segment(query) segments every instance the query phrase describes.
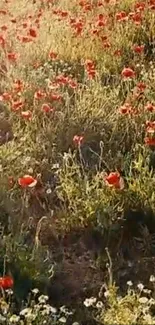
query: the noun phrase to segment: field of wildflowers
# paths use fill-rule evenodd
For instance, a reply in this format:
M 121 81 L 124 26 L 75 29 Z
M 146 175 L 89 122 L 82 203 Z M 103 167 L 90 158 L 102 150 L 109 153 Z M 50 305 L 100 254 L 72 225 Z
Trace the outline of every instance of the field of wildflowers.
M 80 325 L 113 324 L 155 324 L 155 144 L 155 0 L 0 0 L 0 291 L 0 324 L 40 325 L 68 324 Z

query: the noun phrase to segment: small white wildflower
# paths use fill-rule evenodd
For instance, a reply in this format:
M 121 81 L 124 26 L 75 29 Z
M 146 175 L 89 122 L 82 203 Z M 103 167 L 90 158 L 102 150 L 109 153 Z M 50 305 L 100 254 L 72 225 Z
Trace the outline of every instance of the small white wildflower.
M 110 294 L 110 292 L 108 290 L 104 292 L 105 299 L 106 298 L 108 298 Z
M 98 301 L 96 305 L 96 308 L 101 309 L 103 308 L 103 302 L 102 301 Z
M 145 324 L 152 324 L 152 318 L 150 314 L 144 314 L 143 318 L 145 322 Z
M 20 314 L 21 316 L 25 316 L 32 311 L 31 308 L 24 308 L 24 309 L 20 311 Z
M 51 312 L 47 309 L 45 309 L 41 311 L 41 315 L 44 316 L 51 314 L 49 313 Z
M 41 306 L 43 305 L 38 303 L 33 306 L 33 307 L 36 313 L 41 310 L 43 306 Z
M 19 322 L 20 318 L 20 316 L 18 316 L 14 314 L 14 315 L 11 316 L 9 320 L 11 322 L 9 323 L 14 323 L 14 324 Z
M 57 309 L 55 307 L 51 306 L 49 306 L 50 312 L 54 314 L 58 313 L 57 312 Z M 48 305 L 47 304 L 47 306 L 48 306 Z
M 26 315 L 25 316 L 26 320 L 30 322 L 30 324 L 34 321 L 35 321 L 37 317 L 37 313 L 36 315 L 33 311 L 33 313 L 29 313 Z
M 139 303 L 144 304 L 146 304 L 148 302 L 148 298 L 146 297 L 140 297 L 139 299 Z
M 49 298 L 49 297 L 45 295 L 41 295 L 38 299 L 39 303 L 46 303 L 46 302 Z
M 151 294 L 151 290 L 147 289 L 143 289 L 143 292 L 147 294 Z
M 133 284 L 132 281 L 127 281 L 127 285 L 130 287 L 134 285 Z
M 151 305 L 155 305 L 155 300 L 152 298 L 149 299 L 149 304 Z
M 49 187 L 46 191 L 46 195 L 47 193 L 48 195 L 52 193 L 51 187 L 50 189 Z
M 43 308 L 46 310 L 47 314 L 51 313 L 55 314 L 57 311 L 57 309 L 52 306 L 48 305 L 50 304 L 47 304 L 43 305 Z
M 155 282 L 155 276 L 153 275 L 151 275 L 149 281 L 151 282 Z
M 81 325 L 77 322 L 73 322 L 75 323 L 72 323 L 72 325 Z
M 60 311 L 64 313 L 66 312 L 66 307 L 64 305 L 60 307 Z
M 36 295 L 37 294 L 39 293 L 39 289 L 38 288 L 34 288 L 33 290 L 32 288 L 32 293 Z
M 65 307 L 67 306 L 61 306 L 60 309 L 61 312 L 67 315 L 71 315 L 74 313 L 70 311 Z
M 84 303 L 82 303 L 86 306 L 84 307 L 90 307 L 91 305 L 91 304 L 89 299 L 85 299 Z
M 96 303 L 96 299 L 97 300 L 95 297 L 90 297 L 92 298 L 86 298 L 84 302 L 84 304 L 86 307 L 90 307 L 91 306 L 95 303 Z
M 59 322 L 64 323 L 68 322 L 67 321 L 67 320 L 64 316 L 60 318 L 59 317 Z
M 137 287 L 141 292 L 144 288 L 144 285 L 141 283 L 140 282 L 137 286 Z
M 13 290 L 11 289 L 7 289 L 5 292 L 9 295 L 13 295 Z

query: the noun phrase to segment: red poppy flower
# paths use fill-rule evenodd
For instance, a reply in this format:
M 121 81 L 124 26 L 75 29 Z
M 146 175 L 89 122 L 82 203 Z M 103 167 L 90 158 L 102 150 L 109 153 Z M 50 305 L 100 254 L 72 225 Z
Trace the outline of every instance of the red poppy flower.
M 30 121 L 32 118 L 32 112 L 28 110 L 27 111 L 23 111 L 21 112 L 21 116 L 26 120 Z
M 114 51 L 114 55 L 119 57 L 123 54 L 122 53 L 121 49 L 118 49 Z
M 107 185 L 116 189 L 123 189 L 124 187 L 124 181 L 123 179 L 118 172 L 112 172 L 107 176 L 105 177 L 105 181 Z
M 50 51 L 49 54 L 49 58 L 53 60 L 57 59 L 58 54 L 52 51 Z
M 23 22 L 22 25 L 22 26 L 25 30 L 28 26 L 28 22 Z
M 17 22 L 16 18 L 12 18 L 10 21 L 13 23 L 16 23 Z
M 94 69 L 95 65 L 93 61 L 88 59 L 88 60 L 85 61 L 85 62 L 86 69 L 90 70 L 88 69 Z
M 76 89 L 77 87 L 77 82 L 73 80 L 70 79 L 68 82 L 69 86 L 73 89 Z
M 130 18 L 134 21 L 135 25 L 139 25 L 138 26 L 142 23 L 142 16 L 140 12 L 130 12 L 129 15 Z
M 0 277 L 0 287 L 4 289 L 8 289 L 13 287 L 14 283 L 13 278 L 10 276 L 3 276 L 5 277 Z
M 17 60 L 18 56 L 18 54 L 13 52 L 9 52 L 7 55 L 8 60 L 14 62 Z
M 146 121 L 146 124 L 145 122 L 147 129 L 145 130 L 148 130 L 150 128 L 154 129 L 155 132 L 155 121 Z
M 34 98 L 40 100 L 38 99 L 42 99 L 46 97 L 46 92 L 42 90 L 39 90 L 35 92 L 34 97 Z
M 12 103 L 12 109 L 13 111 L 17 111 L 21 109 L 24 105 L 24 102 L 21 100 L 14 100 Z
M 15 80 L 13 85 L 13 89 L 18 92 L 22 91 L 23 89 L 23 82 L 22 81 L 18 79 L 19 80 Z
M 31 38 L 28 36 L 24 36 L 18 35 L 17 38 L 20 42 L 25 43 L 27 43 L 32 42 L 32 38 Z
M 87 72 L 89 79 L 94 79 L 96 75 L 96 70 L 88 70 Z
M 37 26 L 38 29 L 40 27 L 39 22 L 40 24 L 40 19 L 39 18 L 41 17 L 39 17 L 34 21 Z
M 61 11 L 59 12 L 62 18 L 68 17 L 68 14 L 70 14 L 66 11 L 59 10 Z
M 1 28 L 2 31 L 6 31 L 8 28 L 6 25 L 2 25 Z
M 7 11 L 3 9 L 1 9 L 0 12 L 0 14 L 6 15 L 7 13 Z
M 99 14 L 97 24 L 96 22 L 96 26 L 101 27 L 105 27 L 107 25 L 107 21 L 106 17 L 102 14 Z
M 153 146 L 155 146 L 155 138 L 149 137 L 145 137 L 144 141 L 146 145 Z
M 84 136 L 75 135 L 73 138 L 73 143 L 78 146 L 82 144 L 84 139 Z
M 50 94 L 51 99 L 55 101 L 58 101 L 62 99 L 62 95 L 58 94 Z
M 129 68 L 124 68 L 121 73 L 121 76 L 124 78 L 134 78 L 135 77 L 135 73 L 133 69 Z
M 136 83 L 138 84 L 136 85 L 138 89 L 142 92 L 146 89 L 147 85 L 143 82 L 138 82 L 140 83 Z
M 0 96 L 0 101 L 10 101 L 12 97 L 10 93 L 6 92 L 1 95 Z
M 146 110 L 150 112 L 155 112 L 155 105 L 151 104 L 153 103 L 148 103 L 145 107 Z
M 142 45 L 134 45 L 133 47 L 133 51 L 138 54 L 142 54 L 144 51 L 144 47 L 146 46 Z
M 104 6 L 103 2 L 102 1 L 98 1 L 97 6 L 100 7 Z
M 60 10 L 58 9 L 53 9 L 52 13 L 55 15 L 58 15 L 60 12 Z
M 96 75 L 95 64 L 92 60 L 86 60 L 85 63 L 86 70 L 88 75 L 89 79 L 94 79 Z
M 149 3 L 149 8 L 153 10 L 155 9 L 155 0 L 150 0 Z
M 99 36 L 100 34 L 100 30 L 96 29 L 92 29 L 91 32 L 92 36 L 93 35 Z
M 146 7 L 146 3 L 144 2 L 139 2 L 137 3 L 136 3 L 134 7 L 136 11 L 137 10 L 140 11 L 144 11 L 145 7 Z
M 23 177 L 18 179 L 18 184 L 23 188 L 29 187 L 33 187 L 37 184 L 37 180 L 31 176 L 29 175 L 24 175 Z
M 116 13 L 115 17 L 117 21 L 126 21 L 128 18 L 128 16 L 126 12 L 125 11 L 121 11 L 121 12 Z
M 154 126 L 152 127 L 153 126 L 148 126 L 146 130 L 147 134 L 150 135 L 154 135 L 155 134 L 155 130 Z
M 71 27 L 75 30 L 75 33 L 77 36 L 81 34 L 83 30 L 84 26 L 84 23 L 82 21 L 78 21 L 76 22 L 72 24 L 71 23 Z
M 70 21 L 69 19 L 70 24 L 72 24 L 76 23 L 76 19 L 74 17 L 70 17 Z
M 58 75 L 55 79 L 58 84 L 62 85 L 66 85 L 68 82 L 68 77 L 66 77 L 62 75 Z
M 34 28 L 30 28 L 29 31 L 29 35 L 34 38 L 38 37 L 37 36 L 37 32 Z
M 53 112 L 54 110 L 54 108 L 49 104 L 44 103 L 41 107 L 41 110 L 45 112 L 46 113 Z
M 120 114 L 125 115 L 127 115 L 131 113 L 132 111 L 132 106 L 128 103 L 125 104 L 119 108 L 119 110 Z
M 93 7 L 92 5 L 88 3 L 89 4 L 85 4 L 85 6 L 83 8 L 84 12 L 90 11 L 94 8 Z

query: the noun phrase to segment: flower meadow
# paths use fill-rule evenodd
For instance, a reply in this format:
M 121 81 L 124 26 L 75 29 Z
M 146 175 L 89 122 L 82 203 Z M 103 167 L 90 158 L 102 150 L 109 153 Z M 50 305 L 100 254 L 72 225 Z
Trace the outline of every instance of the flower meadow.
M 155 0 L 1 0 L 0 5 L 0 324 L 40 325 L 69 324 L 75 325 L 120 324 L 155 324 L 155 277 L 155 96 Z

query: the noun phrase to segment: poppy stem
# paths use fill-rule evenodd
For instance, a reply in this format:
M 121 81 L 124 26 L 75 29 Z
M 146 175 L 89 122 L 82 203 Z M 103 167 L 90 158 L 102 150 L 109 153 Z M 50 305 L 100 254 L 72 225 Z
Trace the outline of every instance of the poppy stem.
M 3 278 L 5 276 L 6 270 L 6 257 L 8 256 L 4 255 L 4 259 L 3 268 Z
M 81 149 L 81 144 L 79 143 L 78 147 L 80 160 L 83 173 L 83 176 L 85 174 L 84 167 L 84 161 Z
M 108 267 L 107 265 L 109 276 L 109 286 L 112 286 L 113 282 L 112 266 L 112 261 L 109 251 L 108 247 L 105 248 L 105 249 L 109 262 Z

